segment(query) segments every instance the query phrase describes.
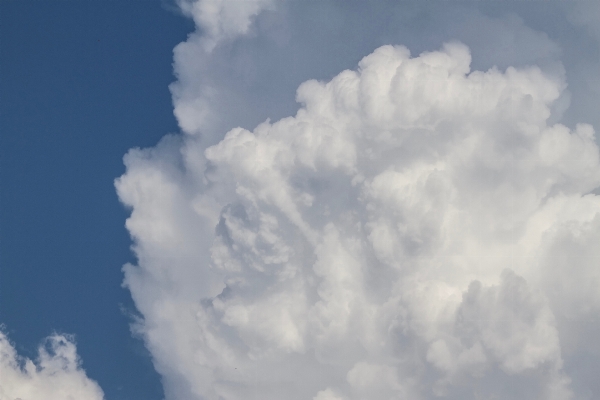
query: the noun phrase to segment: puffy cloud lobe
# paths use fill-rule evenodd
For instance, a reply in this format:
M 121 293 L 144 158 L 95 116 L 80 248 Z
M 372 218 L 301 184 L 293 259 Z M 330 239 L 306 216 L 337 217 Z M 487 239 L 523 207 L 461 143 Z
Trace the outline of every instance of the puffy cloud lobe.
M 563 318 L 584 303 L 581 319 L 600 311 L 593 282 L 597 282 L 595 240 L 599 233 L 600 198 L 591 192 L 600 185 L 600 163 L 592 126 L 582 124 L 572 130 L 560 124 L 547 125 L 554 105 L 565 85 L 534 68 L 470 71 L 470 50 L 460 43 L 449 43 L 441 50 L 413 57 L 402 46 L 383 46 L 362 60 L 356 71 L 343 71 L 329 82 L 307 81 L 299 87 L 297 97 L 302 106 L 295 116 L 261 124 L 253 130 L 232 129 L 219 143 L 207 148 L 198 137 L 166 138 L 155 149 L 131 151 L 126 157 L 127 173 L 115 182 L 121 200 L 133 210 L 127 224 L 140 265 L 125 267 L 125 280 L 144 319 L 139 327 L 163 377 L 168 399 L 252 399 L 471 398 L 573 398 L 560 344 L 595 327 L 581 323 L 574 332 L 563 329 Z
M 211 61 L 214 57 L 213 51 L 221 44 L 249 33 L 254 18 L 265 9 L 274 7 L 275 0 L 176 0 L 182 12 L 193 19 L 197 28 L 196 32 L 189 35 L 188 40 L 178 45 L 174 50 L 174 70 L 179 80 L 170 86 L 175 107 L 174 112 L 181 128 L 185 132 L 191 134 L 198 134 L 203 130 L 205 136 L 215 123 L 215 111 L 212 103 L 218 92 L 210 76 Z
M 35 363 L 31 360 L 19 356 L 4 333 L 0 332 L 0 400 L 35 400 L 39 399 L 56 400 L 100 400 L 104 398 L 102 391 L 96 382 L 89 379 L 81 368 L 75 345 L 69 338 L 62 335 L 55 335 L 48 337 L 39 349 L 39 357 Z
M 243 35 L 248 33 L 251 25 L 252 19 L 264 9 L 274 5 L 274 0 L 246 0 L 242 1 L 222 0 L 178 0 L 177 2 L 182 11 L 187 15 L 192 17 L 197 27 L 201 29 L 206 49 L 210 51 L 222 40 L 231 39 L 237 36 Z

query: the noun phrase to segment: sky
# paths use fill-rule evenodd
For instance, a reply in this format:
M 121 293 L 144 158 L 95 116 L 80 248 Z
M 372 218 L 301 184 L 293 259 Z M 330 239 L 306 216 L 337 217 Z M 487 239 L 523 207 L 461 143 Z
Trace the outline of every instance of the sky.
M 0 2 L 0 324 L 0 400 L 109 399 L 301 399 L 324 400 L 385 399 L 594 399 L 599 397 L 600 333 L 600 159 L 597 136 L 600 123 L 600 3 L 594 1 L 286 1 L 282 0 L 72 1 L 11 1 Z

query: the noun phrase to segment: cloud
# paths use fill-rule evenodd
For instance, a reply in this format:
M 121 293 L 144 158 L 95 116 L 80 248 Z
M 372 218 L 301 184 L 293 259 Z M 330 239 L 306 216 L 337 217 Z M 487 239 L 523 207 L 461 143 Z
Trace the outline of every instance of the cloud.
M 216 83 L 212 76 L 211 66 L 216 63 L 213 60 L 218 46 L 228 43 L 239 37 L 250 33 L 253 19 L 264 10 L 274 8 L 276 0 L 246 0 L 242 1 L 228 0 L 177 0 L 177 3 L 184 14 L 192 18 L 196 26 L 196 31 L 188 36 L 188 40 L 178 45 L 174 50 L 174 71 L 179 80 L 170 86 L 175 107 L 174 112 L 181 128 L 185 133 L 198 135 L 202 133 L 206 136 L 218 121 L 213 114 L 215 113 L 214 102 L 223 88 L 214 87 Z
M 467 44 L 474 52 L 474 68 L 486 70 L 495 65 L 500 68 L 538 65 L 546 72 L 560 75 L 565 73 L 561 63 L 564 52 L 556 36 L 531 28 L 528 22 L 514 13 L 515 3 L 501 5 L 504 12 L 489 13 L 483 3 L 476 4 L 400 2 L 379 1 L 368 3 L 319 2 L 276 2 L 265 8 L 253 18 L 248 33 L 222 40 L 208 55 L 203 46 L 203 30 L 200 28 L 175 50 L 174 67 L 178 80 L 171 86 L 177 120 L 185 133 L 203 136 L 206 143 L 213 144 L 222 139 L 224 133 L 237 126 L 252 127 L 268 118 L 275 120 L 293 114 L 296 109 L 293 93 L 299 84 L 311 78 L 329 79 L 343 69 L 353 68 L 359 59 L 383 44 L 402 43 L 416 52 L 436 48 L 449 39 L 457 39 Z M 553 104 L 556 109 L 564 110 L 569 103 L 569 92 L 563 90 L 563 98 Z M 556 27 L 562 31 L 569 28 Z
M 0 399 L 5 400 L 99 400 L 103 399 L 103 392 L 95 381 L 89 379 L 80 365 L 80 361 L 77 355 L 75 345 L 71 338 L 61 335 L 54 335 L 47 338 L 38 350 L 38 358 L 35 362 L 29 359 L 19 356 L 4 333 L 0 332 L 0 391 Z
M 569 8 L 568 16 L 575 24 L 583 26 L 586 29 L 590 31 L 590 34 L 600 42 L 600 28 L 598 28 L 598 23 L 600 20 L 600 5 L 593 2 L 583 2 L 579 3 L 576 3 Z
M 221 0 L 176 0 L 179 7 L 187 16 L 192 17 L 197 27 L 201 30 L 204 46 L 210 53 L 221 41 L 234 38 L 248 33 L 252 22 L 252 18 L 259 14 L 263 9 L 273 7 L 276 0 L 247 0 L 243 1 Z
M 156 369 L 163 375 L 167 399 L 291 399 L 432 398 L 571 399 L 579 392 L 568 377 L 579 361 L 574 355 L 586 345 L 574 338 L 589 338 L 599 325 L 588 317 L 600 313 L 600 301 L 593 286 L 598 282 L 596 241 L 600 231 L 600 198 L 592 192 L 600 186 L 600 161 L 592 126 L 581 123 L 572 129 L 550 122 L 566 83 L 534 66 L 472 72 L 470 49 L 458 42 L 449 42 L 439 51 L 427 51 L 413 58 L 404 46 L 381 46 L 360 61 L 356 69 L 343 71 L 328 81 L 306 80 L 296 91 L 300 108 L 294 116 L 261 123 L 252 131 L 237 127 L 213 144 L 193 135 L 167 136 L 153 149 L 132 150 L 125 156 L 126 173 L 115 182 L 120 200 L 133 211 L 127 223 L 139 264 L 125 266 L 125 283 L 144 318 L 137 327 L 153 356 Z

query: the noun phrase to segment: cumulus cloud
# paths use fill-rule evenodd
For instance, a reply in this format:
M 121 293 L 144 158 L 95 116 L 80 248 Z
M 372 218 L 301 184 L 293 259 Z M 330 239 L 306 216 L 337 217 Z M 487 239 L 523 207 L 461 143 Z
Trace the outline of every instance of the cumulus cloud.
M 125 281 L 143 318 L 138 327 L 164 380 L 167 399 L 438 399 L 571 399 L 578 394 L 568 375 L 578 362 L 563 343 L 582 349 L 576 338 L 589 337 L 599 325 L 589 318 L 600 313 L 597 239 L 600 234 L 600 198 L 593 191 L 600 186 L 600 160 L 592 126 L 580 123 L 573 129 L 549 121 L 566 83 L 534 66 L 472 72 L 470 50 L 459 42 L 449 42 L 439 51 L 424 52 L 414 58 L 404 46 L 382 46 L 361 60 L 356 70 L 346 70 L 327 81 L 308 80 L 297 89 L 298 113 L 274 122 L 267 120 L 252 131 L 236 127 L 213 145 L 194 135 L 167 136 L 153 149 L 130 151 L 125 158 L 127 172 L 115 182 L 120 200 L 133 211 L 127 223 L 139 264 L 124 267 Z
M 35 362 L 29 359 L 19 356 L 5 334 L 0 331 L 0 400 L 100 400 L 104 398 L 103 393 L 97 383 L 86 376 L 85 371 L 81 368 L 75 345 L 71 339 L 63 335 L 55 335 L 48 337 L 38 350 L 38 358 Z
M 214 51 L 218 46 L 250 33 L 254 18 L 264 10 L 274 7 L 276 0 L 176 0 L 183 13 L 193 19 L 197 28 L 195 32 L 189 35 L 188 40 L 178 45 L 174 51 L 174 70 L 179 80 L 170 86 L 175 107 L 174 112 L 183 131 L 190 134 L 198 134 L 202 132 L 207 135 L 216 122 L 215 117 L 214 101 L 220 91 L 215 85 L 210 72 L 211 60 L 215 58 Z
M 192 17 L 197 27 L 201 30 L 204 46 L 208 51 L 212 51 L 220 41 L 234 38 L 248 33 L 252 22 L 252 18 L 259 14 L 262 10 L 273 6 L 276 0 L 246 0 L 242 1 L 226 0 L 177 0 L 177 4 L 186 15 Z
M 352 68 L 361 57 L 383 44 L 402 43 L 417 52 L 438 47 L 450 38 L 465 42 L 474 52 L 474 68 L 486 70 L 495 64 L 501 69 L 511 66 L 539 65 L 546 72 L 565 74 L 562 64 L 564 51 L 556 36 L 532 28 L 541 25 L 527 17 L 522 18 L 515 13 L 516 3 L 502 3 L 502 12 L 490 12 L 491 3 L 393 2 L 384 0 L 370 3 L 324 2 L 276 2 L 264 7 L 251 21 L 247 33 L 221 39 L 211 52 L 207 52 L 204 44 L 207 33 L 201 28 L 175 49 L 174 67 L 178 80 L 171 86 L 177 120 L 185 133 L 203 136 L 208 143 L 214 144 L 222 138 L 224 133 L 236 126 L 252 127 L 267 118 L 277 119 L 294 113 L 296 109 L 293 93 L 299 84 L 311 78 L 329 79 L 343 69 Z M 568 104 L 569 93 L 564 90 L 563 98 L 554 103 L 554 108 L 563 110 Z M 590 76 L 575 70 L 570 88 L 583 76 Z M 571 28 L 557 25 L 559 33 Z

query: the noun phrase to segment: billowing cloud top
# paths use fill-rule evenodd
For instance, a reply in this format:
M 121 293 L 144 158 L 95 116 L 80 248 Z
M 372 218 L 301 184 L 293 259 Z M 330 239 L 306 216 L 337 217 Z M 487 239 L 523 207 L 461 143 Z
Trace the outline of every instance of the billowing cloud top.
M 69 338 L 62 335 L 55 335 L 48 337 L 43 345 L 39 349 L 39 357 L 35 363 L 31 360 L 18 356 L 15 350 L 4 333 L 0 332 L 0 400 L 100 400 L 104 399 L 102 391 L 96 382 L 89 379 L 81 368 L 74 343 Z
M 138 326 L 164 379 L 167 399 L 431 399 L 440 397 L 454 399 L 573 399 L 567 364 L 577 368 L 578 341 L 599 328 L 591 317 L 600 313 L 599 271 L 600 198 L 592 192 L 600 185 L 599 155 L 591 125 L 580 124 L 573 130 L 547 121 L 565 85 L 534 68 L 470 71 L 470 50 L 460 43 L 448 43 L 441 51 L 427 52 L 413 58 L 404 46 L 383 46 L 361 60 L 356 71 L 345 70 L 327 82 L 307 81 L 298 88 L 297 99 L 302 105 L 295 116 L 261 124 L 252 131 L 234 128 L 219 143 L 207 148 L 198 136 L 167 136 L 155 149 L 130 151 L 125 160 L 128 172 L 115 182 L 121 201 L 133 210 L 127 224 L 140 265 L 125 266 L 125 282 L 144 318 Z
M 211 51 L 220 41 L 234 38 L 234 37 L 247 34 L 251 26 L 252 18 L 259 14 L 264 9 L 270 7 L 275 3 L 275 0 L 247 0 L 241 1 L 219 0 L 176 0 L 179 7 L 187 16 L 192 17 L 196 25 L 202 32 L 203 40 L 206 50 Z

